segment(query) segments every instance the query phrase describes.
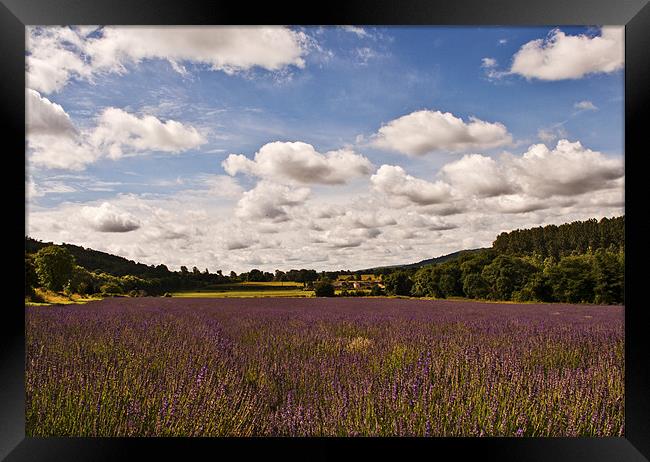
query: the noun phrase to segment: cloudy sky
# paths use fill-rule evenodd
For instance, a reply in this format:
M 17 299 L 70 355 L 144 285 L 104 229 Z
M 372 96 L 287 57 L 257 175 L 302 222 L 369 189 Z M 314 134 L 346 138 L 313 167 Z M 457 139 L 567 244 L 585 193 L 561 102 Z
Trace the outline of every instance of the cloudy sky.
M 406 27 L 83 27 L 28 27 L 26 59 L 26 234 L 45 241 L 74 243 L 150 264 L 242 271 L 255 267 L 266 270 L 298 268 L 353 269 L 413 262 L 463 249 L 489 246 L 500 231 L 622 214 L 624 210 L 623 27 L 522 28 Z

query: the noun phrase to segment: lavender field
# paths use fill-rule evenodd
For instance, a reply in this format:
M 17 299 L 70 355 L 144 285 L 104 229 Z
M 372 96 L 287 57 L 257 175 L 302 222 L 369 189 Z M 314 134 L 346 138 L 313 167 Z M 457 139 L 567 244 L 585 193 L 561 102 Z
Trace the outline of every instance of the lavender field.
M 240 299 L 123 298 L 78 305 L 26 308 L 26 432 L 28 436 L 352 436 L 622 436 L 624 432 L 624 349 L 623 306 L 503 304 L 379 298 Z

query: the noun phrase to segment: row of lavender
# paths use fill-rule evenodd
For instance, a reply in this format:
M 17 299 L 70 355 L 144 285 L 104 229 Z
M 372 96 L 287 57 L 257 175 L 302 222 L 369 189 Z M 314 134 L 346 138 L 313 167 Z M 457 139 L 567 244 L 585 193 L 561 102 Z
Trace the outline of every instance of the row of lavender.
M 26 418 L 28 435 L 131 436 L 216 436 L 297 435 L 540 436 L 616 436 L 624 433 L 624 362 L 623 307 L 595 306 L 489 304 L 397 299 L 141 299 L 106 300 L 81 306 L 27 308 Z

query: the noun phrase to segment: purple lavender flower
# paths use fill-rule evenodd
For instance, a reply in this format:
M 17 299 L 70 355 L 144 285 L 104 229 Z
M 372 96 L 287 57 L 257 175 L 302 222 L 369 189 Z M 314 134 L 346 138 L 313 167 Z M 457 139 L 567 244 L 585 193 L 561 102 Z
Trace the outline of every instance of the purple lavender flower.
M 208 366 L 204 365 L 199 372 L 196 379 L 196 385 L 197 387 L 201 386 L 202 383 L 205 377 L 205 375 L 207 371 L 207 367 Z
M 292 435 L 320 436 L 355 435 L 499 436 L 532 434 L 542 436 L 616 436 L 624 434 L 623 307 L 492 304 L 390 299 L 172 299 L 166 300 L 139 298 L 135 307 L 131 299 L 111 299 L 87 305 L 52 309 L 26 308 L 26 420 L 30 436 L 91 436 L 164 435 L 251 436 Z M 362 354 L 349 354 L 344 348 L 351 338 L 372 338 L 373 344 Z M 255 371 L 257 387 L 251 386 L 245 371 Z M 550 315 L 561 308 L 562 316 Z

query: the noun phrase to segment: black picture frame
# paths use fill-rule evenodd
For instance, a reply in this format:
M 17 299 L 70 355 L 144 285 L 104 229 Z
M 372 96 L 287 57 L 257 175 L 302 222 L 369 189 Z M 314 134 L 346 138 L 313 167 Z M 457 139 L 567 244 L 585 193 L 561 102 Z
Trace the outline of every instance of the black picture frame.
M 275 456 L 282 459 L 325 460 L 343 458 L 404 458 L 424 454 L 426 458 L 485 458 L 498 460 L 563 461 L 641 461 L 650 459 L 650 358 L 644 313 L 649 310 L 642 288 L 649 272 L 642 270 L 650 260 L 646 239 L 650 234 L 650 218 L 642 164 L 646 155 L 644 123 L 649 113 L 650 51 L 650 7 L 647 0 L 577 0 L 570 3 L 558 0 L 531 3 L 518 0 L 481 1 L 473 0 L 440 1 L 408 0 L 397 2 L 362 0 L 332 1 L 314 5 L 278 5 L 275 1 L 259 4 L 220 1 L 206 2 L 135 0 L 76 1 L 72 0 L 0 0 L 0 47 L 3 69 L 0 73 L 0 85 L 3 139 L 2 148 L 6 169 L 2 184 L 5 207 L 5 269 L 23 268 L 23 249 L 13 245 L 25 237 L 25 203 L 18 193 L 25 187 L 20 154 L 24 151 L 25 25 L 164 24 L 250 24 L 499 25 L 626 25 L 625 66 L 625 212 L 626 216 L 625 399 L 625 438 L 350 438 L 287 439 L 273 438 L 234 439 L 136 438 L 132 439 L 88 438 L 25 438 L 24 379 L 25 353 L 24 312 L 20 310 L 23 275 L 18 269 L 13 276 L 16 284 L 6 282 L 0 340 L 0 457 L 10 461 L 59 460 L 104 460 L 169 457 L 183 459 L 193 458 L 188 451 L 205 451 L 212 458 L 233 454 L 239 459 Z

